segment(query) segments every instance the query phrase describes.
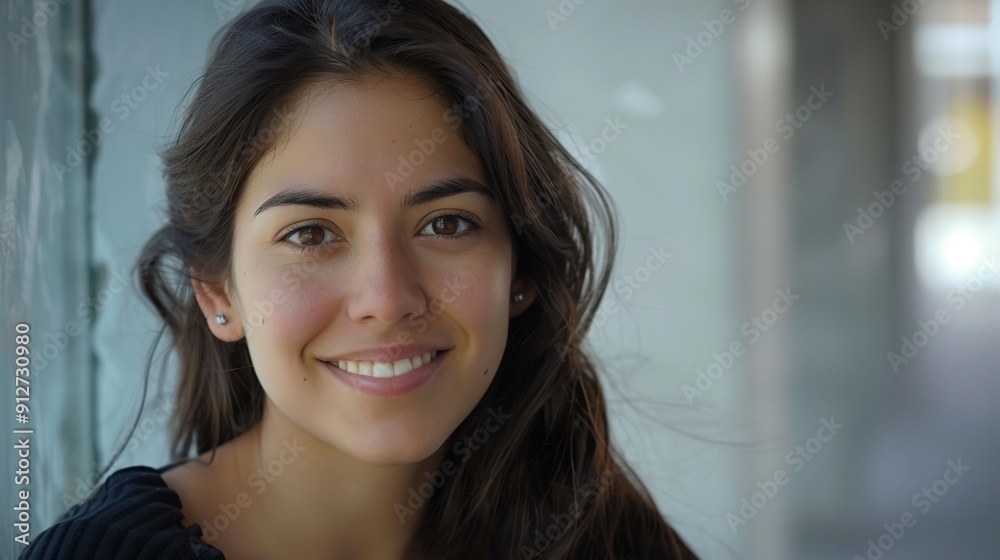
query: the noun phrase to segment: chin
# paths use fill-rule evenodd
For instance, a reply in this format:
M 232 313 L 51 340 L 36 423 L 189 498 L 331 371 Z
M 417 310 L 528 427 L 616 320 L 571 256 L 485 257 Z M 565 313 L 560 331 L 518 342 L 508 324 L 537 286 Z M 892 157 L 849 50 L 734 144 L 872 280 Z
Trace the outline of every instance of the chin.
M 436 449 L 429 449 L 415 450 L 409 449 L 405 450 L 398 448 L 389 447 L 384 449 L 374 449 L 372 448 L 362 449 L 355 455 L 357 459 L 372 465 L 382 467 L 401 466 L 418 464 L 432 456 Z
M 428 459 L 444 446 L 449 434 L 443 434 L 438 438 L 431 440 L 428 436 L 426 430 L 420 430 L 411 428 L 389 434 L 385 429 L 368 434 L 363 438 L 353 438 L 348 442 L 341 441 L 341 446 L 331 441 L 330 444 L 339 448 L 363 462 L 379 466 L 396 466 L 417 464 Z

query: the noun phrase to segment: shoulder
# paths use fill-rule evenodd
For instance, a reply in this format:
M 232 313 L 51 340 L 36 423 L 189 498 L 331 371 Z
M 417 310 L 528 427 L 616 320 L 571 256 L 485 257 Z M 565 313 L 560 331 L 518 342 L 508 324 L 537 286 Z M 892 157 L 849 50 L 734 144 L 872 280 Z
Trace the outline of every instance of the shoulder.
M 183 515 L 179 495 L 167 486 L 159 470 L 144 465 L 119 470 L 110 475 L 88 500 L 69 509 L 55 524 L 39 534 L 21 554 L 20 560 L 132 559 L 149 560 L 164 558 L 191 560 L 224 560 L 221 552 L 200 541 L 201 529 L 197 524 L 187 527 L 182 524 Z

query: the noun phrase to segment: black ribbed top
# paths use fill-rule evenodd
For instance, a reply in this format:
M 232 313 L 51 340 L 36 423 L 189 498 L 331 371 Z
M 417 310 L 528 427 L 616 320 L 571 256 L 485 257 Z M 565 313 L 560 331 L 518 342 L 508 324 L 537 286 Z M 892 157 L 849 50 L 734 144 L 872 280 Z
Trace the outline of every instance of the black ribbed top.
M 55 524 L 37 535 L 19 556 L 19 560 L 226 560 L 223 552 L 201 540 L 203 529 L 196 523 L 186 527 L 181 523 L 184 517 L 179 496 L 162 478 L 161 474 L 186 460 L 157 469 L 146 466 L 136 466 L 122 469 L 112 473 L 90 499 L 69 509 Z M 636 535 L 641 543 L 632 557 L 653 560 L 681 560 L 674 554 L 645 542 L 641 535 Z M 682 543 L 683 559 L 696 559 L 695 555 Z M 492 558 L 501 559 L 500 546 L 490 546 Z
M 179 495 L 165 484 L 161 474 L 174 465 L 159 469 L 143 466 L 124 468 L 113 473 L 90 499 L 69 509 L 56 523 L 35 537 L 19 556 L 21 560 L 225 560 L 222 552 L 201 540 L 202 531 L 198 523 L 185 527 L 182 523 L 183 515 Z

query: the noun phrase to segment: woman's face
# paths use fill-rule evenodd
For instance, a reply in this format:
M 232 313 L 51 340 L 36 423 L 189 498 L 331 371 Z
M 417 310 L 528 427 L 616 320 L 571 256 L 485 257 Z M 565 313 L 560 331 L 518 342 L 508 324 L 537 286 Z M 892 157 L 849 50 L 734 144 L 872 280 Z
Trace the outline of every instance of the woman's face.
M 268 397 L 267 414 L 365 462 L 382 465 L 415 463 L 432 455 L 475 406 L 492 381 L 504 351 L 509 319 L 524 310 L 534 298 L 531 284 L 514 280 L 512 245 L 502 208 L 491 198 L 481 163 L 446 117 L 452 114 L 426 87 L 410 79 L 385 78 L 362 85 L 317 86 L 296 113 L 287 138 L 263 158 L 247 182 L 236 209 L 233 255 L 233 285 L 225 285 L 213 296 L 198 295 L 213 332 L 225 341 L 245 337 L 257 375 Z M 428 357 L 437 350 L 437 358 L 406 373 L 411 356 Z M 214 313 L 226 313 L 228 324 L 216 325 Z M 515 292 L 525 293 L 524 302 L 511 303 Z

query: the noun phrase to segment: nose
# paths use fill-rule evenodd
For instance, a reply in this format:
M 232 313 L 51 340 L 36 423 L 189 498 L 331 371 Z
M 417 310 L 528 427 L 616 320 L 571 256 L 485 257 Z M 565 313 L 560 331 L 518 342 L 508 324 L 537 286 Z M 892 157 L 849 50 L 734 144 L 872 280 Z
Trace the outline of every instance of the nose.
M 356 256 L 351 261 L 350 299 L 348 305 L 348 315 L 354 322 L 368 322 L 376 320 L 387 325 L 394 325 L 410 314 L 419 315 L 426 309 L 427 300 L 421 288 L 419 275 L 413 254 L 388 230 L 375 232 L 353 247 Z

